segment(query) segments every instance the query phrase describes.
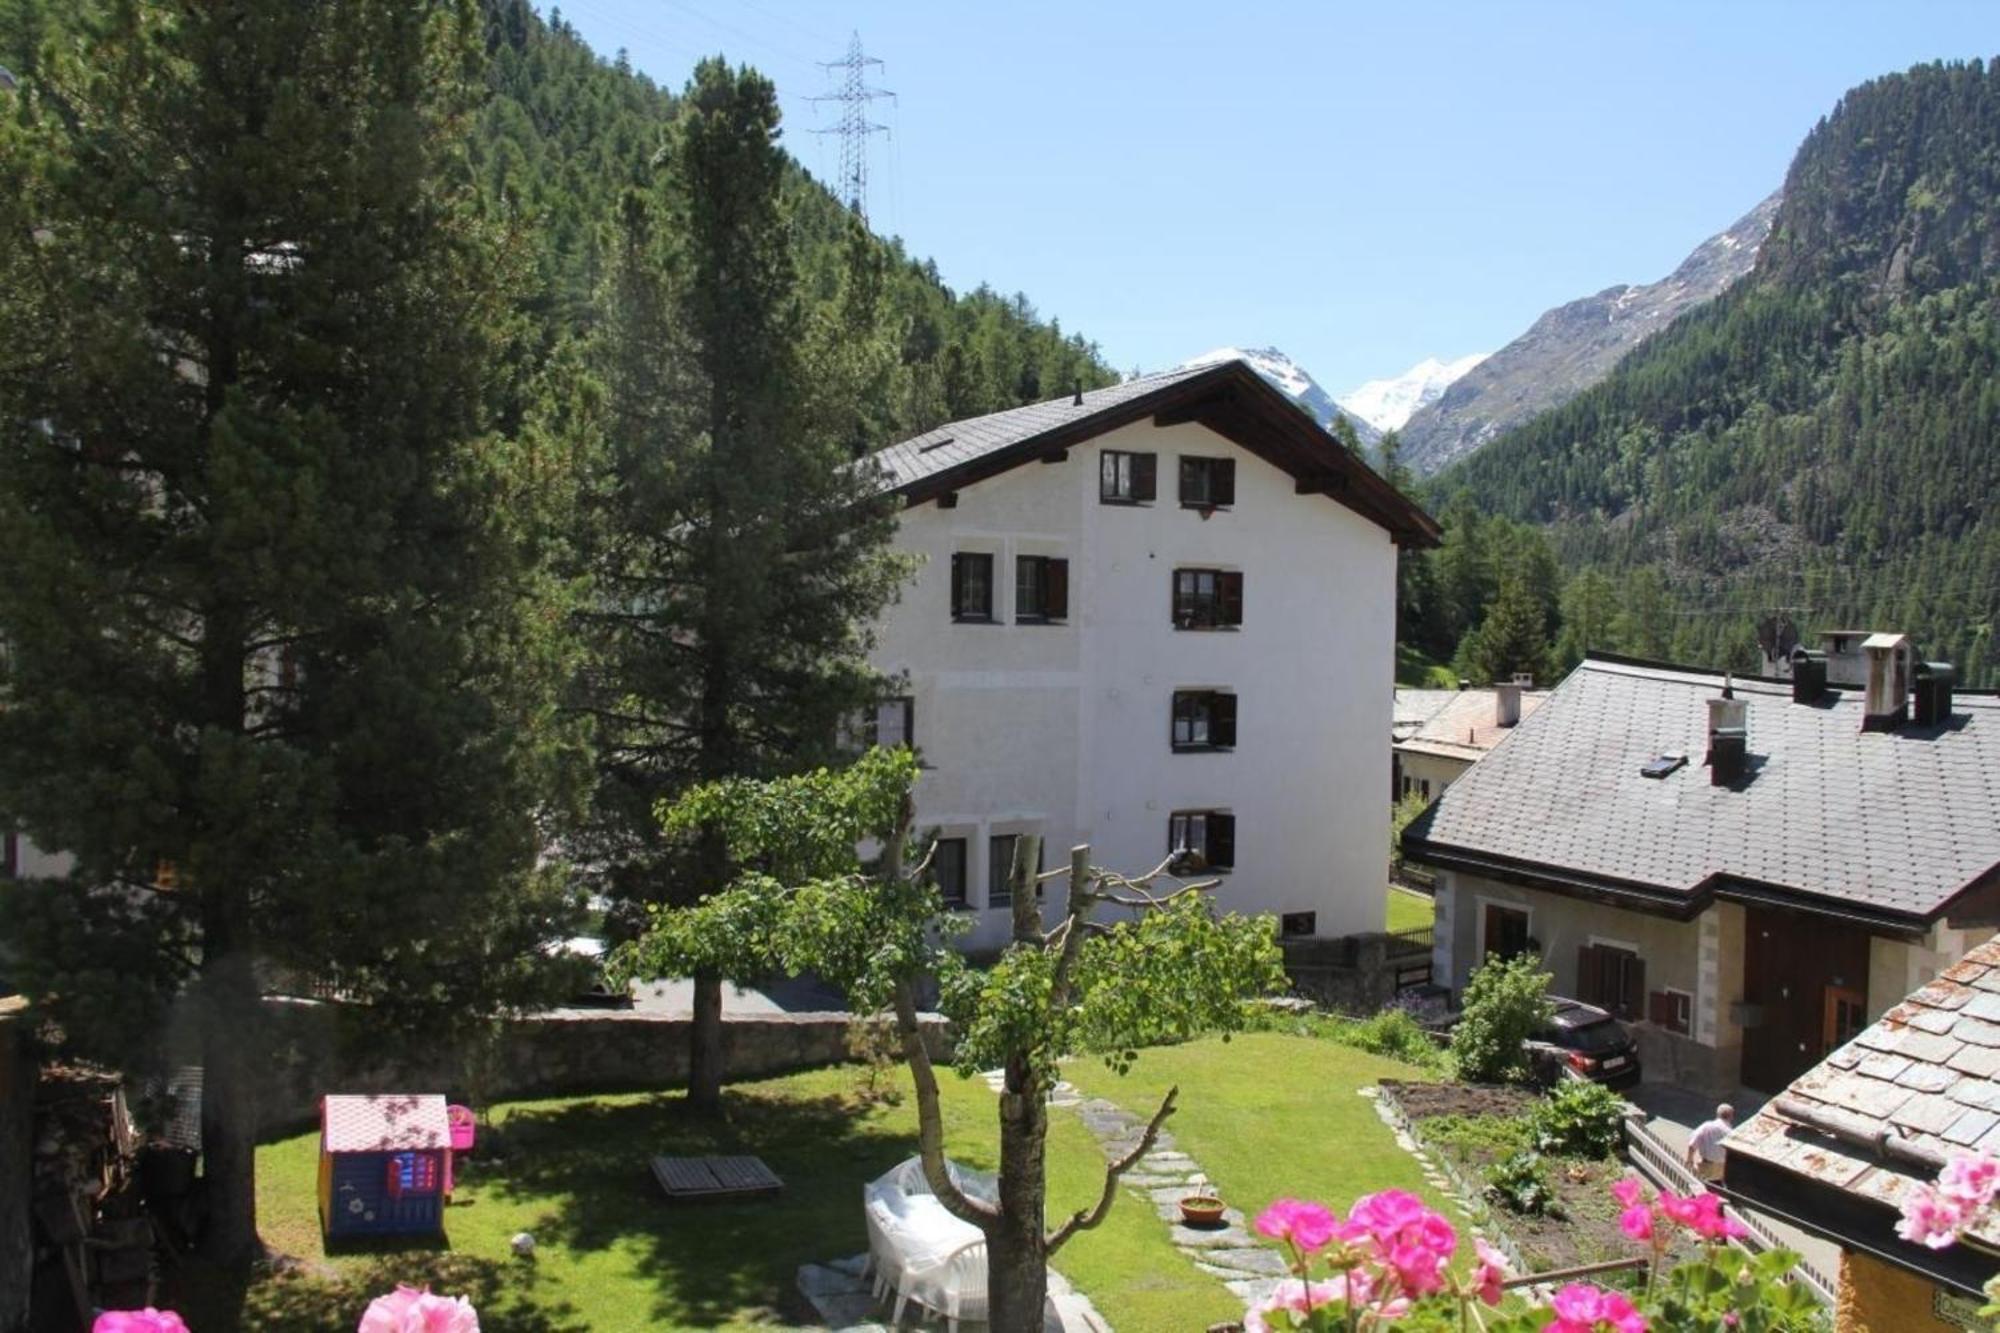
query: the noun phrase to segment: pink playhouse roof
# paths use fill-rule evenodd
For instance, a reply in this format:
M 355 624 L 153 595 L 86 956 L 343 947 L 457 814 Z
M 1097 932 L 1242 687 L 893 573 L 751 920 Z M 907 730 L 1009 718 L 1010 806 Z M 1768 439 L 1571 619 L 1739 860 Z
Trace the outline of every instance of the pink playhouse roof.
M 327 1095 L 323 1100 L 323 1150 L 331 1152 L 385 1152 L 450 1148 L 451 1139 L 446 1100 L 443 1095 L 378 1094 L 370 1095 Z

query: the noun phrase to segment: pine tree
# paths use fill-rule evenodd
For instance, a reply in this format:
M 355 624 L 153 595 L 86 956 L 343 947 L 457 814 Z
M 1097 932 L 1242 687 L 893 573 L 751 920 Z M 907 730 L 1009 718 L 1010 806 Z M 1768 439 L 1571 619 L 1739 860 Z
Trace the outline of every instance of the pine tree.
M 1558 665 L 1564 672 L 1581 662 L 1587 651 L 1612 649 L 1616 646 L 1613 632 L 1618 606 L 1617 588 L 1607 576 L 1594 568 L 1581 571 L 1563 588 L 1561 617 L 1562 629 L 1557 648 Z
M 664 838 L 651 814 L 656 802 L 698 782 L 786 773 L 831 757 L 840 722 L 877 696 L 882 685 L 866 663 L 869 624 L 894 593 L 905 566 L 886 552 L 894 515 L 853 455 L 871 430 L 862 389 L 894 362 L 889 344 L 871 341 L 878 278 L 857 246 L 835 311 L 817 326 L 804 307 L 781 189 L 785 173 L 774 88 L 763 76 L 710 60 L 697 67 L 666 150 L 657 194 L 628 201 L 604 359 L 614 424 L 615 482 L 604 500 L 600 604 L 587 620 L 598 653 L 589 705 L 604 727 L 597 852 L 608 882 L 630 901 L 684 905 L 725 886 L 734 875 L 721 839 L 705 832 L 684 846 Z M 713 1107 L 721 1093 L 721 989 L 726 959 L 696 970 L 690 1098 Z
M 457 161 L 477 55 L 473 4 L 327 0 L 313 5 L 113 4 L 37 62 L 0 134 L 0 580 L 0 820 L 75 858 L 66 878 L 18 888 L 0 903 L 25 988 L 76 1047 L 142 1069 L 166 1052 L 167 1010 L 191 1017 L 204 1076 L 202 1138 L 210 1255 L 234 1264 L 255 1254 L 256 1088 L 268 1074 L 259 981 L 272 970 L 337 978 L 376 1033 L 450 1041 L 450 1023 L 532 991 L 538 943 L 558 932 L 567 906 L 560 884 L 534 869 L 580 752 L 551 710 L 570 662 L 543 562 L 569 464 L 533 402 L 514 400 L 517 252 L 475 215 Z
M 1539 682 L 1547 682 L 1550 672 L 1547 627 L 1542 609 L 1525 580 L 1511 573 L 1501 578 L 1499 592 L 1478 628 L 1461 649 L 1464 671 L 1481 683 L 1505 682 L 1516 673 L 1529 673 Z

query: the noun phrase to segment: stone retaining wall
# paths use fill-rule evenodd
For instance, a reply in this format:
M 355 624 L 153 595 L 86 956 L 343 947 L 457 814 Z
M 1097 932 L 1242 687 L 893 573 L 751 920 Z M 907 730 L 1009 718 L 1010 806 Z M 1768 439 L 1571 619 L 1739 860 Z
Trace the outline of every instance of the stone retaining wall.
M 691 1019 L 631 1012 L 568 1010 L 511 1021 L 503 1026 L 487 1091 L 490 1100 L 570 1092 L 671 1089 L 686 1085 Z M 308 1001 L 270 1001 L 277 1057 L 260 1109 L 260 1123 L 267 1134 L 314 1124 L 319 1096 L 329 1092 L 444 1092 L 456 1098 L 469 1097 L 460 1052 L 442 1049 L 389 1059 L 343 1049 L 337 1033 L 338 1006 Z M 732 1080 L 765 1077 L 849 1060 L 847 1038 L 852 1015 L 842 1011 L 724 1017 L 724 1066 Z M 949 1031 L 942 1018 L 928 1014 L 923 1021 L 935 1059 L 949 1054 Z
M 26 1002 L 18 997 L 0 997 L 0 1333 L 15 1333 L 27 1326 L 33 1254 L 30 1226 L 34 1093 L 37 1066 L 27 1037 Z

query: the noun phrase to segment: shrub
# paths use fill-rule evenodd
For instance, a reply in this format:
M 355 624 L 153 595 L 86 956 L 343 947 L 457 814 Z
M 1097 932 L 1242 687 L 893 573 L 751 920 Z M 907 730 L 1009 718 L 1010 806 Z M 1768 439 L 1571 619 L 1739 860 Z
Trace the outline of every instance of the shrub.
M 1524 1045 L 1554 1013 L 1546 991 L 1552 977 L 1541 970 L 1539 959 L 1524 955 L 1507 960 L 1489 959 L 1472 972 L 1466 991 L 1463 1015 L 1452 1037 L 1451 1055 L 1458 1074 L 1466 1080 L 1486 1082 L 1525 1081 L 1529 1073 Z
M 1348 1020 L 1329 1025 L 1326 1034 L 1330 1040 L 1373 1054 L 1396 1059 L 1427 1069 L 1441 1071 L 1447 1063 L 1446 1053 L 1408 1012 L 1392 1007 L 1362 1020 Z
M 1528 1121 L 1517 1117 L 1494 1115 L 1474 1116 L 1450 1114 L 1426 1118 L 1421 1123 L 1422 1138 L 1429 1143 L 1464 1154 L 1500 1157 L 1534 1148 L 1533 1139 Z
M 1599 1159 L 1609 1158 L 1620 1148 L 1627 1103 L 1601 1084 L 1571 1079 L 1561 1083 L 1537 1105 L 1531 1119 L 1534 1147 L 1543 1154 Z
M 1509 1211 L 1522 1215 L 1561 1217 L 1562 1209 L 1548 1175 L 1546 1163 L 1540 1154 L 1530 1150 L 1514 1152 L 1488 1169 L 1485 1194 L 1488 1200 Z

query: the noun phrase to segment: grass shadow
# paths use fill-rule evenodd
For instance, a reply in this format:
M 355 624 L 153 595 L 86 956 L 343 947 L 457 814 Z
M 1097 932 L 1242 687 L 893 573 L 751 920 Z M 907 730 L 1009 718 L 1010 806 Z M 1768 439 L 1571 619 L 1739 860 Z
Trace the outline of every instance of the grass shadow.
M 740 1318 L 746 1309 L 801 1313 L 794 1277 L 799 1264 L 861 1252 L 865 1245 L 859 1187 L 917 1149 L 908 1118 L 880 1112 L 838 1092 L 809 1097 L 748 1084 L 729 1090 L 722 1117 L 693 1112 L 679 1092 L 638 1100 L 515 1109 L 504 1122 L 502 1157 L 481 1165 L 478 1192 L 512 1206 L 543 1207 L 532 1227 L 538 1241 L 584 1252 L 616 1247 L 635 1254 L 640 1275 L 656 1292 L 655 1318 L 682 1326 L 705 1327 Z M 680 1204 L 668 1201 L 649 1172 L 654 1155 L 756 1155 L 786 1183 L 778 1197 Z
M 433 1250 L 387 1253 L 358 1269 L 344 1269 L 335 1275 L 304 1264 L 246 1274 L 228 1274 L 191 1261 L 177 1275 L 178 1298 L 169 1303 L 183 1312 L 191 1328 L 238 1330 L 242 1333 L 351 1333 L 371 1300 L 403 1283 L 471 1299 L 485 1333 L 588 1333 L 588 1325 L 568 1303 L 552 1301 L 538 1287 L 532 1264 L 501 1262 Z

